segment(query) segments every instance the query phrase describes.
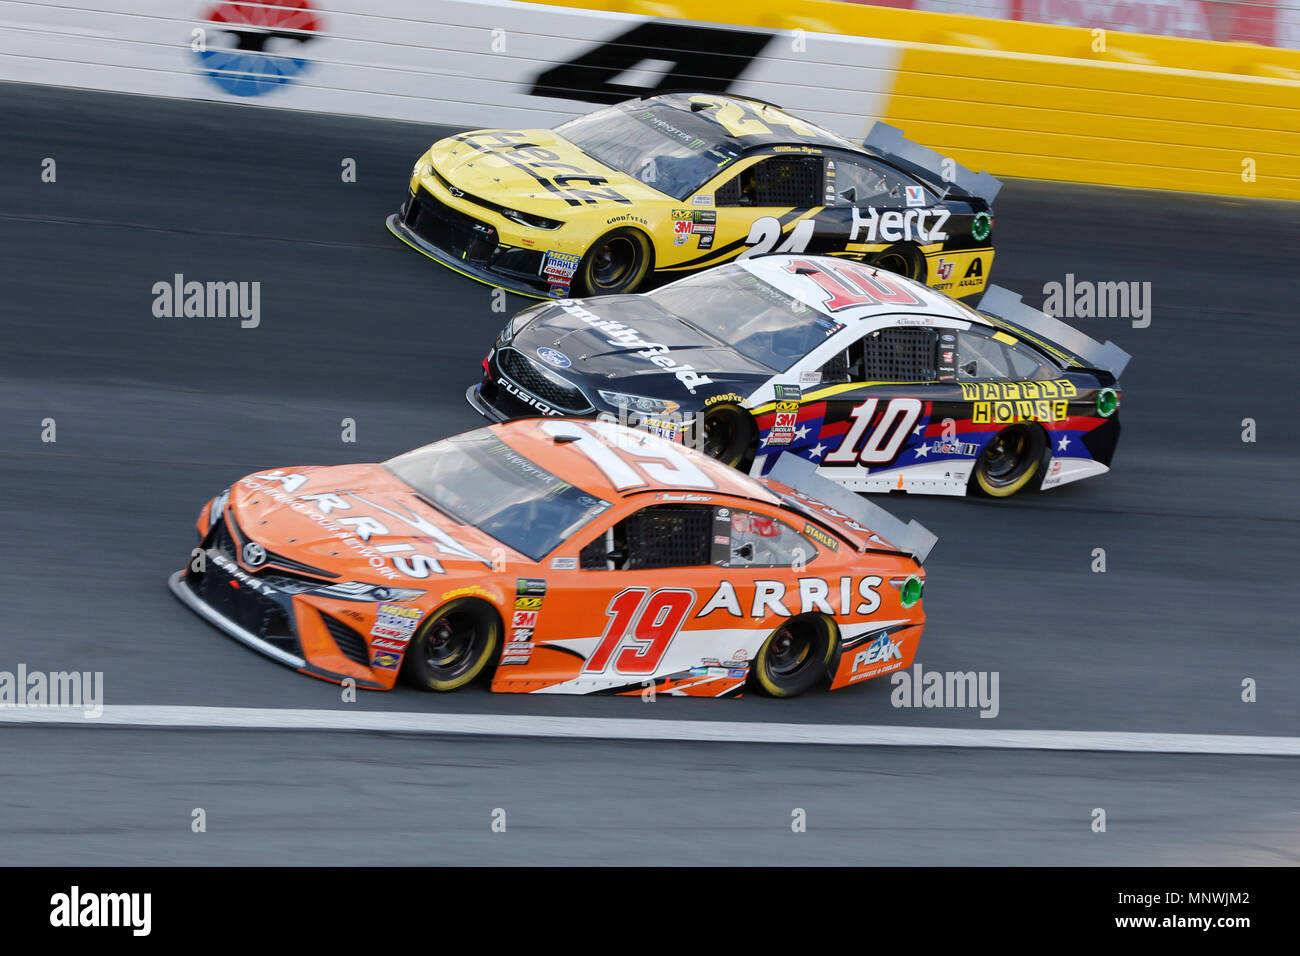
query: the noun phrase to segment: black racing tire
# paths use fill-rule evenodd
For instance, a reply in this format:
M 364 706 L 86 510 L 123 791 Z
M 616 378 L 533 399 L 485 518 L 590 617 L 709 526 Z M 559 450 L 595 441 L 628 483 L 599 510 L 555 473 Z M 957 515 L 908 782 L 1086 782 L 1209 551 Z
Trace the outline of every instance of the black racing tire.
M 925 284 L 927 272 L 926 260 L 917 247 L 909 244 L 899 244 L 890 247 L 874 255 L 871 259 L 871 263 L 884 270 L 901 275 Z
M 757 449 L 758 431 L 753 418 L 747 411 L 733 404 L 720 404 L 705 410 L 703 424 L 704 432 L 701 449 L 708 455 L 731 467 L 747 473 Z
M 989 442 L 977 460 L 971 475 L 970 486 L 973 491 L 986 497 L 1001 498 L 1009 497 L 1042 479 L 1043 461 L 1047 445 L 1045 433 L 1041 427 L 1028 423 L 1018 423 L 1002 430 Z
M 495 609 L 484 601 L 473 598 L 459 598 L 435 610 L 421 627 L 405 652 L 401 674 L 406 682 L 419 688 L 440 692 L 456 690 L 473 682 L 499 656 L 503 626 Z
M 574 276 L 573 291 L 578 296 L 626 294 L 637 290 L 653 270 L 654 252 L 650 238 L 642 231 L 632 228 L 619 228 L 606 233 L 594 242 L 584 255 Z
M 766 696 L 785 698 L 799 696 L 826 678 L 836 644 L 836 629 L 832 621 L 824 615 L 810 614 L 793 618 L 780 624 L 763 643 L 751 667 L 750 683 Z

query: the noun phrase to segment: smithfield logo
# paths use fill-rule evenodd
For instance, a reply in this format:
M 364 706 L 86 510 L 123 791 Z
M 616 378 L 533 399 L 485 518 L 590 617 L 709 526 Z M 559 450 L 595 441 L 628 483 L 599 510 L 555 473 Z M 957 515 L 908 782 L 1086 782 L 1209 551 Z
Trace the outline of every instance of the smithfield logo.
M 563 353 L 548 347 L 542 347 L 537 350 L 537 354 L 545 361 L 552 366 L 559 368 L 567 368 L 571 366 L 571 360 Z
M 307 0 L 262 0 L 256 3 L 235 1 L 218 3 L 203 15 L 204 25 L 194 30 L 191 46 L 205 75 L 227 94 L 243 97 L 262 96 L 280 86 L 293 82 L 312 62 L 299 54 L 304 46 L 319 36 L 322 24 L 319 16 Z
M 257 567 L 264 563 L 267 559 L 267 553 L 265 548 L 259 543 L 250 541 L 243 546 L 242 555 L 245 564 L 251 567 Z

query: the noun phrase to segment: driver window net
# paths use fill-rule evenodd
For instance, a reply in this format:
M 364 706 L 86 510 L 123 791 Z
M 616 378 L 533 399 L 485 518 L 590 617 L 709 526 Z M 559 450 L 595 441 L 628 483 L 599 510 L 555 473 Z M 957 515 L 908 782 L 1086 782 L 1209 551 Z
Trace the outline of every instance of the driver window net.
M 779 157 L 762 161 L 755 166 L 758 205 L 767 206 L 807 208 L 817 205 L 820 201 L 822 162 L 818 157 Z
M 863 381 L 931 381 L 938 375 L 935 366 L 936 339 L 929 330 L 917 328 L 892 328 L 873 333 L 862 340 L 863 354 Z
M 711 559 L 712 507 L 699 505 L 662 505 L 647 508 L 628 517 L 624 522 L 628 552 L 627 569 L 648 569 L 710 565 Z

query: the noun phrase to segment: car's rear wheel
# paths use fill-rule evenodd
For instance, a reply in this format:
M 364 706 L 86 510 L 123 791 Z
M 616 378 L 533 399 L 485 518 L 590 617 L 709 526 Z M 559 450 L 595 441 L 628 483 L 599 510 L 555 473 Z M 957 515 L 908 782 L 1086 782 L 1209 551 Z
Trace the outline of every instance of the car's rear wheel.
M 926 265 L 924 257 L 915 246 L 900 244 L 888 248 L 878 254 L 871 260 L 872 264 L 882 269 L 922 282 L 926 280 Z
M 1002 430 L 987 445 L 977 461 L 972 476 L 972 487 L 989 497 L 1009 497 L 1027 486 L 1040 475 L 1046 442 L 1043 430 L 1037 426 L 1026 424 L 1016 424 Z
M 648 235 L 636 229 L 624 228 L 611 231 L 598 239 L 587 251 L 580 263 L 573 282 L 575 295 L 583 296 L 631 293 L 639 287 L 651 270 L 653 259 L 653 251 Z
M 753 663 L 750 676 L 751 681 L 761 692 L 774 697 L 792 697 L 797 696 L 816 686 L 825 676 L 833 654 L 835 630 L 830 620 L 822 615 L 804 615 L 784 622 L 769 636 L 760 649 Z
M 402 670 L 403 677 L 414 686 L 441 692 L 451 691 L 469 684 L 484 671 L 499 652 L 502 627 L 495 610 L 483 601 L 470 598 L 461 598 L 450 602 L 434 612 L 420 629 L 405 653 Z
M 748 412 L 734 405 L 719 405 L 708 410 L 704 415 L 703 424 L 704 433 L 702 450 L 708 455 L 731 467 L 746 471 L 752 462 L 757 444 L 757 430 L 752 417 Z

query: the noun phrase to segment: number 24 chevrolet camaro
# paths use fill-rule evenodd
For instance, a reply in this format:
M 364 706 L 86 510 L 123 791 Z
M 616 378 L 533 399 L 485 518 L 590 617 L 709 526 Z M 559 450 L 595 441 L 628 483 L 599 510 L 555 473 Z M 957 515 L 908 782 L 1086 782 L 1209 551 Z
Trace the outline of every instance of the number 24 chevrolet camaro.
M 231 636 L 304 674 L 370 689 L 390 689 L 400 674 L 419 687 L 450 692 L 490 670 L 492 690 L 524 693 L 635 694 L 647 689 L 687 696 L 736 697 L 747 684 L 773 696 L 794 696 L 828 679 L 834 689 L 910 666 L 923 629 L 923 564 L 935 536 L 815 476 L 812 466 L 792 457 L 764 480 L 751 479 L 699 453 L 638 430 L 601 422 L 530 419 L 468 432 L 376 464 L 275 469 L 247 476 L 202 508 L 197 523 L 200 545 L 168 583 L 179 600 Z

